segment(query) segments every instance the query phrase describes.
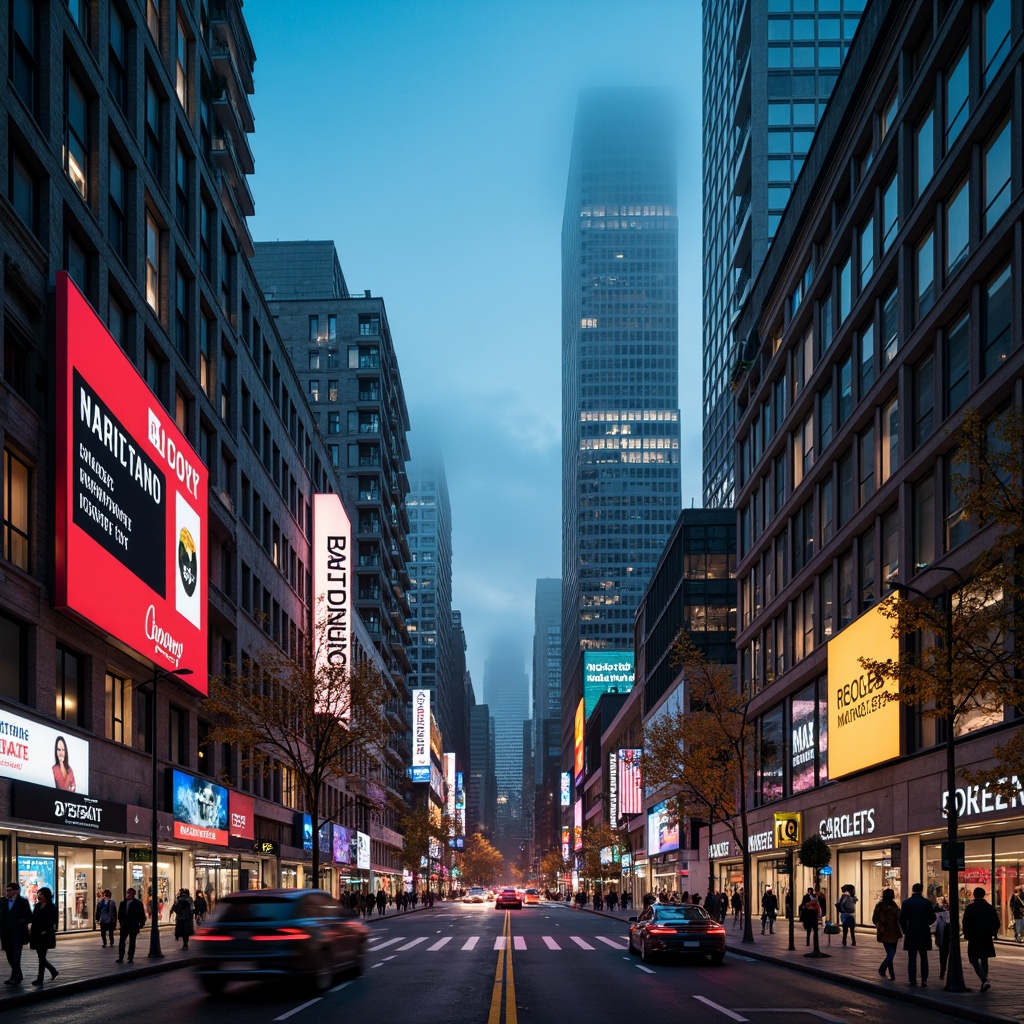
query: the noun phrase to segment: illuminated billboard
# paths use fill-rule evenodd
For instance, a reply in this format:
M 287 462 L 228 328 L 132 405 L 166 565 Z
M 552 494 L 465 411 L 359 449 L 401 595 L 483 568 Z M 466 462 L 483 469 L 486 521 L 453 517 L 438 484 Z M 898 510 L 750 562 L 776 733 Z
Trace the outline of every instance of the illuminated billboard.
M 223 846 L 228 846 L 229 824 L 229 791 L 224 787 L 202 778 L 174 769 L 172 775 L 173 834 L 175 838 Z
M 203 694 L 207 693 L 207 547 L 208 469 L 64 271 L 57 273 L 56 607 L 73 612 L 165 670 L 190 669 L 192 674 L 185 681 Z
M 584 700 L 581 699 L 576 709 L 574 727 L 574 782 L 578 787 L 582 781 L 584 770 L 584 746 L 585 712 Z
M 651 810 L 648 814 L 647 834 L 648 838 L 648 855 L 654 855 L 679 849 L 679 824 L 678 820 L 673 823 L 667 808 L 667 803 L 663 801 Z
M 351 523 L 340 497 L 335 494 L 313 494 L 313 582 L 315 599 L 313 648 L 316 669 L 347 670 L 350 656 L 352 627 L 351 568 L 352 533 Z M 347 693 L 335 685 L 326 684 L 317 698 L 317 711 L 334 713 L 338 718 L 347 719 L 349 712 Z
M 430 739 L 431 715 L 430 689 L 414 689 L 412 695 L 413 708 L 412 715 L 412 782 L 431 782 Z
M 586 713 L 589 714 L 595 707 L 600 696 L 607 693 L 626 694 L 632 690 L 634 682 L 634 651 L 587 651 L 583 657 L 583 690 Z
M 352 843 L 353 835 L 351 830 L 346 827 L 331 823 L 331 855 L 334 863 L 348 865 L 352 864 Z
M 0 708 L 0 776 L 23 780 L 38 785 L 85 795 L 89 793 L 89 742 L 33 720 L 16 715 Z
M 569 772 L 560 772 L 560 807 L 571 807 L 571 777 Z
M 581 851 L 583 847 L 583 803 L 581 797 L 574 802 L 573 850 L 576 852 Z
M 455 770 L 456 754 L 445 752 L 443 756 L 444 771 L 446 791 L 446 812 L 450 817 L 454 818 L 456 807 L 456 774 Z
M 357 830 L 356 835 L 356 848 L 357 852 L 356 861 L 356 866 L 358 870 L 363 870 L 368 871 L 370 868 L 370 836 Z
M 900 752 L 900 711 L 897 682 L 891 678 L 881 681 L 871 679 L 860 666 L 859 658 L 867 654 L 879 661 L 899 659 L 899 642 L 893 635 L 894 620 L 885 617 L 883 610 L 894 597 L 890 597 L 861 616 L 827 643 L 828 696 L 828 775 L 832 780 L 898 756 Z
M 229 834 L 232 836 L 251 840 L 255 839 L 255 802 L 253 797 L 231 790 L 229 794 Z
M 618 813 L 623 818 L 642 813 L 643 805 L 643 797 L 641 775 L 641 762 L 642 750 L 638 748 L 621 748 L 617 750 L 618 764 Z

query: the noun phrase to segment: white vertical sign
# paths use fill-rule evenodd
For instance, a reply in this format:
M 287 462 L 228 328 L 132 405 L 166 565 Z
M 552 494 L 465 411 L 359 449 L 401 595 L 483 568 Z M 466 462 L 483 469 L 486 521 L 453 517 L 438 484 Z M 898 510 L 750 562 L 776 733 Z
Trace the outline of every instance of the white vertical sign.
M 314 628 L 313 646 L 316 668 L 348 669 L 352 631 L 351 570 L 353 553 L 351 523 L 340 497 L 335 494 L 314 494 L 313 499 L 313 538 Z M 347 709 L 321 707 L 317 710 L 333 710 L 347 716 Z

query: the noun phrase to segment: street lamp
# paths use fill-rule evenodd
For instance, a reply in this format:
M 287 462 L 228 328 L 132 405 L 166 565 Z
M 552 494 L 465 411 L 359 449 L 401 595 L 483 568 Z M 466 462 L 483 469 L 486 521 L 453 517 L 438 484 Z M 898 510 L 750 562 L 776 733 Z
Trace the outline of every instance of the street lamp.
M 953 665 L 953 593 L 964 589 L 969 581 L 955 568 L 948 566 L 919 564 L 915 567 L 918 571 L 937 570 L 956 575 L 960 586 L 943 590 L 944 642 L 946 657 L 946 705 L 944 709 L 947 805 L 945 811 L 947 819 L 948 898 L 950 921 L 950 949 L 947 967 L 945 990 L 952 992 L 970 992 L 964 980 L 960 940 L 958 827 L 959 813 L 956 796 L 955 707 L 952 685 Z M 890 581 L 895 590 L 908 590 L 934 605 L 936 599 L 906 584 Z
M 150 948 L 147 956 L 151 959 L 163 959 L 159 933 L 159 909 L 157 876 L 158 866 L 158 767 L 156 727 L 157 723 L 157 683 L 160 678 L 184 677 L 192 675 L 192 670 L 186 668 L 164 671 L 155 668 L 150 684 L 151 690 L 151 703 L 149 719 L 151 750 L 151 800 L 152 812 L 151 831 L 152 855 L 151 874 Z

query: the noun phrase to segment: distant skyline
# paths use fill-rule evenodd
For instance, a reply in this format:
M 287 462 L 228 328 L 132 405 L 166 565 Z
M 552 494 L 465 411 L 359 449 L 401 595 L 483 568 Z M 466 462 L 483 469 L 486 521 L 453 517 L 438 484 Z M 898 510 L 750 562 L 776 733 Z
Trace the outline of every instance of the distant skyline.
M 701 503 L 701 7 L 697 0 L 654 0 L 632 4 L 533 0 L 392 0 L 324 2 L 249 0 L 244 11 L 256 51 L 254 239 L 333 239 L 350 289 L 384 297 L 410 412 L 413 459 L 425 439 L 434 435 L 442 446 L 451 499 L 453 528 L 453 605 L 461 610 L 476 698 L 482 698 L 483 666 L 494 641 L 505 635 L 531 649 L 536 579 L 561 575 L 560 351 L 561 321 L 559 239 L 577 90 L 596 83 L 668 86 L 678 99 L 680 147 L 680 352 L 683 507 Z

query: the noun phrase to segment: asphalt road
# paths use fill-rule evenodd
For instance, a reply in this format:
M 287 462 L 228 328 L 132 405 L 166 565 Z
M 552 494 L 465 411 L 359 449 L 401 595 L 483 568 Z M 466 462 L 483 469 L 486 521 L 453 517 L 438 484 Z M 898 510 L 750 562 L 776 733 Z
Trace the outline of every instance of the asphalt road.
M 804 976 L 731 953 L 719 968 L 705 962 L 646 965 L 628 954 L 623 923 L 547 903 L 506 912 L 484 905 L 443 904 L 433 910 L 375 922 L 362 977 L 340 983 L 320 999 L 295 987 L 233 984 L 216 1000 L 204 995 L 190 970 L 171 972 L 4 1012 L 5 1023 L 103 1024 L 182 1024 L 233 1024 L 237 1022 L 311 1024 L 340 1019 L 374 1023 L 415 1021 L 419 1024 L 571 1024 L 584 1020 L 596 1022 L 686 1019 L 689 1024 L 722 1024 L 742 1020 L 764 1024 L 813 1024 L 820 1020 L 845 1024 L 935 1024 L 943 1015 Z

